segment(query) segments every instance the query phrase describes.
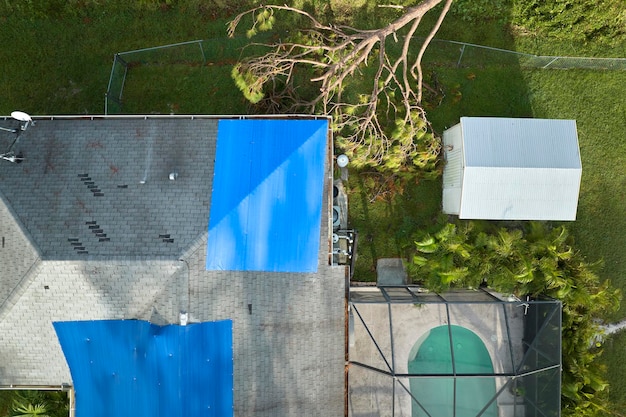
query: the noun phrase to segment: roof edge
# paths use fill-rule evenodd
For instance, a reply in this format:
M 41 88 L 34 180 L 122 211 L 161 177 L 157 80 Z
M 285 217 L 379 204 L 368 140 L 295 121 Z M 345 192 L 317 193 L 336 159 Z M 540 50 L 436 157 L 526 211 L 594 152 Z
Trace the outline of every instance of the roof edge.
M 167 114 L 152 114 L 148 115 L 39 115 L 35 116 L 31 115 L 32 119 L 37 121 L 50 120 L 98 120 L 121 119 L 138 120 L 161 119 L 188 119 L 192 120 L 199 119 L 218 120 L 235 119 L 239 120 L 254 119 L 277 119 L 275 120 L 289 119 L 331 120 L 332 116 L 324 115 L 290 114 L 286 115 L 217 115 L 193 114 L 165 115 Z M 0 117 L 4 120 L 9 120 L 14 119 L 9 115 Z

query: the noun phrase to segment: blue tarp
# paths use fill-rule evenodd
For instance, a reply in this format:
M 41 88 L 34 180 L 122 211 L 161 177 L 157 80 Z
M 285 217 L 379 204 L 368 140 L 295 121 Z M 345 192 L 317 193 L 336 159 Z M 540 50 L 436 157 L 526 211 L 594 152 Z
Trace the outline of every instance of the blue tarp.
M 316 272 L 318 264 L 323 191 L 328 128 L 328 120 L 260 120 L 251 119 L 247 120 L 219 120 L 216 157 L 210 210 L 206 265 L 207 270 L 264 271 L 279 272 Z
M 131 320 L 57 322 L 53 323 L 71 372 L 76 395 L 76 417 L 204 417 L 233 416 L 233 372 L 232 321 L 228 320 L 180 326 L 176 325 L 158 326 L 145 321 Z

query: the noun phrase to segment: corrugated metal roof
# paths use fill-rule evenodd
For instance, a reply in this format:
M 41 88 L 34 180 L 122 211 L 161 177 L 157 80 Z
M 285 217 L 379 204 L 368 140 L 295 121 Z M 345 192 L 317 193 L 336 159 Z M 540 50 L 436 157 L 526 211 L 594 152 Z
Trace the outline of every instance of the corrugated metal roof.
M 328 119 L 315 120 L 223 120 L 219 121 L 215 168 L 209 224 L 206 265 L 207 270 L 264 271 L 277 272 L 317 272 L 325 162 L 328 133 Z
M 516 118 L 461 117 L 461 123 L 463 134 L 466 166 L 483 167 L 551 168 L 568 168 L 581 169 L 581 164 L 575 120 L 532 119 Z
M 55 322 L 54 326 L 71 371 L 76 393 L 76 415 L 81 416 L 105 417 L 116 416 L 159 417 L 194 417 L 233 416 L 233 366 L 232 321 L 206 322 L 186 326 L 170 325 L 162 327 L 144 321 L 132 320 L 102 320 L 95 321 Z
M 462 149 L 454 149 L 446 153 L 446 166 L 448 169 L 444 172 L 443 179 L 443 186 L 446 188 L 450 187 L 453 188 L 457 187 L 461 187 L 463 178 L 463 154 Z
M 576 215 L 581 174 L 581 170 L 567 169 L 537 168 L 533 169 L 504 168 L 466 167 L 462 192 L 459 217 L 463 219 L 518 220 L 559 220 L 566 221 L 575 220 Z

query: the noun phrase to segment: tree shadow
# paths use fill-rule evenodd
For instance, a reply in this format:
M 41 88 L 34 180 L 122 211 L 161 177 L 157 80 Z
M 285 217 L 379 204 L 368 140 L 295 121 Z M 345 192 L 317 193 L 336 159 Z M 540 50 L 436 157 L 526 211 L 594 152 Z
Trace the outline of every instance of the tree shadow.
M 515 52 L 515 42 L 510 30 L 510 11 L 501 4 L 498 11 L 500 16 L 477 21 L 461 14 L 453 8 L 446 17 L 439 31 L 427 50 L 423 60 L 425 88 L 425 105 L 427 116 L 437 134 L 459 122 L 460 117 L 532 117 L 533 113 L 529 97 L 528 86 L 519 63 L 519 57 Z

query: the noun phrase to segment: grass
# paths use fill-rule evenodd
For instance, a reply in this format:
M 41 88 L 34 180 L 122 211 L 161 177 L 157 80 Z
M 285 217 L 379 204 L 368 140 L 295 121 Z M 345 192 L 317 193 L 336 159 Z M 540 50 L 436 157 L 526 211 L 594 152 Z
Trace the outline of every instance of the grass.
M 626 71 L 538 70 L 521 70 L 502 56 L 480 63 L 478 57 L 464 56 L 462 68 L 457 69 L 458 47 L 447 50 L 434 43 L 425 56 L 426 82 L 444 92 L 444 97 L 433 97 L 427 113 L 437 133 L 456 123 L 460 116 L 488 116 L 570 118 L 577 119 L 583 168 L 583 175 L 577 221 L 568 225 L 581 251 L 590 261 L 605 259 L 600 275 L 626 292 L 626 219 L 624 215 L 626 182 L 625 101 Z M 55 18 L 33 18 L 0 12 L 0 61 L 4 63 L 0 76 L 0 113 L 8 114 L 17 108 L 33 114 L 101 114 L 104 110 L 104 98 L 114 53 L 124 51 L 197 39 L 224 38 L 226 21 L 189 10 L 136 10 L 96 6 L 77 14 Z M 399 177 L 390 178 L 368 171 L 352 171 L 349 180 L 351 225 L 360 231 L 359 252 L 354 279 L 374 281 L 377 258 L 406 256 L 414 231 L 429 229 L 440 217 L 441 185 L 439 180 L 406 180 Z M 230 67 L 239 52 L 236 48 L 209 49 L 206 65 L 187 62 L 164 66 L 142 65 L 131 68 L 124 91 L 125 113 L 245 113 L 248 108 L 230 78 Z M 506 19 L 469 22 L 450 14 L 440 30 L 438 37 L 539 54 L 601 56 L 626 56 L 626 42 L 608 49 L 599 44 L 582 44 L 548 39 L 510 31 Z M 625 333 L 607 339 L 603 361 L 608 367 L 612 401 L 616 404 L 626 404 L 626 386 L 623 379 Z M 367 14 L 366 18 L 397 16 L 397 11 L 386 9 Z M 626 317 L 625 302 L 620 312 L 606 319 L 616 321 Z M 436 17 L 430 13 L 424 20 L 424 27 Z M 367 21 L 369 27 L 377 22 Z
M 382 175 L 371 171 L 351 172 L 348 183 L 349 201 L 349 220 L 352 227 L 360 231 L 358 245 L 358 254 L 353 279 L 360 281 L 376 281 L 376 261 L 380 258 L 405 256 L 413 233 L 428 224 L 434 224 L 440 214 L 441 184 L 440 180 L 404 180 L 398 177 Z
M 626 332 L 622 331 L 606 339 L 604 343 L 604 352 L 601 358 L 601 363 L 607 368 L 607 379 L 610 381 L 609 394 L 610 401 L 616 410 L 626 410 L 626 380 L 624 377 L 624 371 L 623 364 L 626 363 L 626 351 L 623 346 L 626 346 Z
M 626 143 L 623 139 L 626 132 L 626 102 L 624 98 L 626 82 L 626 71 L 547 70 L 526 72 L 525 76 L 534 117 L 576 119 L 583 167 L 583 173 L 576 221 L 568 225 L 580 250 L 591 261 L 603 259 L 604 265 L 598 275 L 609 280 L 626 295 L 626 260 L 623 255 L 626 251 L 626 217 L 623 212 L 626 205 Z M 622 303 L 620 311 L 607 319 L 614 322 L 626 317 L 626 303 Z
M 240 93 L 233 91 L 234 85 L 230 77 L 231 65 L 209 65 L 196 66 L 174 65 L 165 68 L 152 66 L 146 66 L 130 69 L 123 97 L 124 105 L 122 113 L 132 114 L 151 113 L 167 114 L 171 113 L 182 114 L 244 114 L 248 104 Z M 145 103 L 150 103 L 148 108 Z
M 104 110 L 104 96 L 109 79 L 113 55 L 119 52 L 198 39 L 222 38 L 226 36 L 225 20 L 208 20 L 204 15 L 173 10 L 137 11 L 119 10 L 114 13 L 105 7 L 91 9 L 85 16 L 69 16 L 62 19 L 21 17 L 17 15 L 1 16 L 0 42 L 4 45 L 11 45 L 0 50 L 0 61 L 4 63 L 0 78 L 0 113 L 7 114 L 16 109 L 26 110 L 31 114 L 102 114 Z M 137 96 L 137 105 L 130 110 L 149 113 L 155 111 L 158 105 Z M 171 79 L 179 79 L 189 75 L 189 68 L 184 68 L 179 78 L 171 68 L 168 75 L 155 76 L 168 81 L 161 84 L 169 88 Z M 230 81 L 230 74 L 224 71 L 209 74 L 209 79 L 222 83 Z M 151 85 L 155 78 L 148 77 L 144 83 L 140 80 L 128 85 L 139 90 Z M 175 102 L 177 96 L 173 95 L 166 101 Z M 179 80 L 181 89 L 185 82 Z M 198 81 L 205 74 L 199 73 Z

